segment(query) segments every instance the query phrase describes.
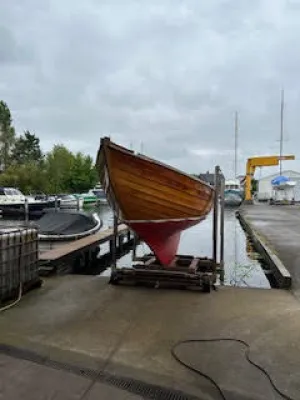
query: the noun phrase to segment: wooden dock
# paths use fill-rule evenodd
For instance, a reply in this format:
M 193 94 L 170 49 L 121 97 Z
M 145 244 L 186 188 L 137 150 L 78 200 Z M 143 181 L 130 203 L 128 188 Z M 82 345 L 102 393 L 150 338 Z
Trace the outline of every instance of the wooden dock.
M 39 257 L 39 261 L 41 269 L 47 270 L 47 266 L 56 266 L 63 263 L 68 262 L 72 265 L 73 271 L 81 269 L 86 269 L 89 263 L 99 261 L 100 263 L 103 257 L 104 264 L 107 264 L 110 258 L 113 246 L 114 236 L 114 228 L 109 228 L 95 234 L 70 242 L 65 243 L 51 249 L 40 252 Z M 130 229 L 124 224 L 120 224 L 117 230 L 118 234 L 116 240 L 116 250 L 118 255 L 122 255 L 126 249 L 127 250 L 133 239 Z M 99 258 L 97 258 L 99 253 L 99 245 L 106 243 L 109 242 L 110 252 Z M 124 237 L 128 240 L 124 243 Z

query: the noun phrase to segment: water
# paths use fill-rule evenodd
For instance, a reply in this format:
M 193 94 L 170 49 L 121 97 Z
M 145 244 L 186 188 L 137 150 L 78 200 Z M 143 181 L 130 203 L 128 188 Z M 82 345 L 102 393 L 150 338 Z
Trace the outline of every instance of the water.
M 235 216 L 234 210 L 225 210 L 225 285 L 244 287 L 270 288 L 270 284 L 265 274 L 258 254 L 254 251 L 250 241 L 243 230 Z M 178 254 L 190 254 L 196 256 L 206 257 L 211 257 L 212 253 L 212 215 L 210 214 L 206 220 L 182 233 Z M 112 226 L 113 222 L 112 212 L 107 205 L 102 205 L 96 209 L 89 208 L 88 211 L 96 211 L 103 220 L 103 229 L 107 228 Z M 118 266 L 130 267 L 132 260 L 132 254 L 130 253 L 118 260 Z M 148 246 L 144 244 L 140 244 L 137 249 L 137 255 L 140 256 L 150 252 Z M 105 254 L 109 249 L 109 244 L 105 243 L 101 248 L 100 254 Z M 10 225 L 16 225 L 16 221 L 1 220 L 1 224 Z M 101 275 L 109 275 L 111 271 L 107 270 Z
M 248 237 L 247 237 L 235 215 L 235 210 L 225 210 L 225 263 L 224 267 L 225 271 L 225 285 L 244 287 L 270 288 L 270 284 L 265 274 L 261 263 L 259 254 L 255 252 Z M 212 257 L 212 214 L 210 214 L 206 220 L 182 233 L 178 254 L 187 254 L 204 257 Z M 113 220 L 111 210 L 107 206 L 99 209 L 98 212 L 104 222 L 104 226 L 112 226 Z M 118 261 L 118 266 L 130 267 L 132 254 L 129 253 Z M 137 249 L 137 255 L 141 256 L 151 251 L 146 244 L 140 244 Z M 109 275 L 110 271 L 105 271 L 104 275 Z

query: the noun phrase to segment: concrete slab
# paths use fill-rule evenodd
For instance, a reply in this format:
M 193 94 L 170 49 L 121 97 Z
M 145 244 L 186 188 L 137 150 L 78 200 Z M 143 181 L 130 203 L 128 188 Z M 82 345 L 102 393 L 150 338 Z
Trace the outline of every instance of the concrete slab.
M 74 375 L 65 371 L 58 370 L 36 364 L 32 362 L 18 359 L 10 357 L 0 354 L 0 400 L 14 400 L 18 399 L 27 400 L 106 400 L 116 399 L 133 400 L 140 400 L 142 398 L 132 394 L 105 384 L 92 381 L 92 380 Z
M 293 293 L 300 298 L 300 245 L 300 206 L 280 206 L 258 205 L 243 207 L 242 211 L 247 219 L 272 250 L 279 258 L 290 273 L 292 277 L 292 285 Z
M 193 338 L 213 338 L 230 337 L 246 340 L 251 346 L 251 357 L 271 372 L 277 386 L 295 399 L 299 398 L 300 324 L 300 303 L 287 291 L 259 289 L 222 288 L 218 291 L 207 294 L 184 291 L 110 286 L 104 278 L 85 276 L 67 276 L 47 279 L 42 289 L 24 296 L 19 305 L 0 315 L 0 342 L 32 350 L 52 359 L 141 380 L 150 383 L 178 389 L 202 399 L 220 399 L 218 392 L 209 382 L 181 366 L 172 357 L 170 351 L 176 341 Z M 220 385 L 229 399 L 279 399 L 270 386 L 268 380 L 245 360 L 242 345 L 232 343 L 182 345 L 177 351 L 185 361 L 211 375 Z

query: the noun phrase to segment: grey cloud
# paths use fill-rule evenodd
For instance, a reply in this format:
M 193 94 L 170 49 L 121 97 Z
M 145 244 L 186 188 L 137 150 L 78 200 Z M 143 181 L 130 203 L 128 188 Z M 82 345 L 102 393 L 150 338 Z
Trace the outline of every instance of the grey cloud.
M 39 135 L 46 151 L 56 142 L 64 142 L 73 150 L 83 150 L 95 157 L 100 135 L 109 135 L 121 144 L 139 149 L 142 140 L 147 154 L 191 172 L 210 169 L 220 163 L 229 174 L 233 172 L 233 115 L 236 108 L 240 114 L 240 172 L 243 172 L 246 158 L 254 154 L 278 152 L 280 90 L 284 85 L 287 103 L 285 123 L 286 133 L 285 151 L 292 152 L 300 145 L 297 129 L 300 123 L 299 108 L 299 79 L 300 57 L 297 51 L 300 10 L 296 2 L 275 0 L 236 1 L 156 0 L 150 2 L 146 0 L 122 2 L 118 0 L 102 1 L 15 0 L 1 4 L 0 21 L 0 69 L 0 83 L 1 99 L 7 101 L 13 113 L 13 118 L 18 130 L 31 129 Z

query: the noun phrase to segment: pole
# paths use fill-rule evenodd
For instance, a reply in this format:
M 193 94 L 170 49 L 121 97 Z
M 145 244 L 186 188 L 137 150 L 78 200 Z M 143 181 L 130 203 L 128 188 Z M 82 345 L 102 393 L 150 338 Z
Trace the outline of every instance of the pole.
M 234 172 L 234 176 L 236 180 L 237 174 L 237 164 L 238 162 L 237 157 L 238 139 L 238 113 L 236 110 L 235 115 L 235 157 Z
M 112 258 L 111 271 L 112 275 L 116 272 L 117 266 L 117 245 L 118 227 L 118 214 L 115 210 L 114 215 L 113 234 L 112 246 L 111 250 L 112 254 Z
M 219 166 L 215 167 L 214 185 L 215 189 L 214 198 L 213 222 L 213 260 L 214 268 L 216 268 L 217 260 L 218 237 L 218 216 L 219 196 L 219 173 L 220 169 Z
M 284 91 L 282 88 L 281 93 L 281 99 L 280 118 L 280 158 L 279 162 L 280 170 L 280 177 L 282 174 L 282 165 L 283 147 L 283 140 L 284 122 Z
M 29 199 L 25 198 L 24 208 L 25 214 L 25 221 L 28 222 L 29 216 L 29 207 L 28 200 Z
M 221 283 L 224 283 L 224 221 L 225 217 L 224 206 L 224 197 L 225 183 L 224 179 L 226 179 L 222 176 L 220 176 L 220 269 L 221 267 L 220 275 L 220 279 Z

